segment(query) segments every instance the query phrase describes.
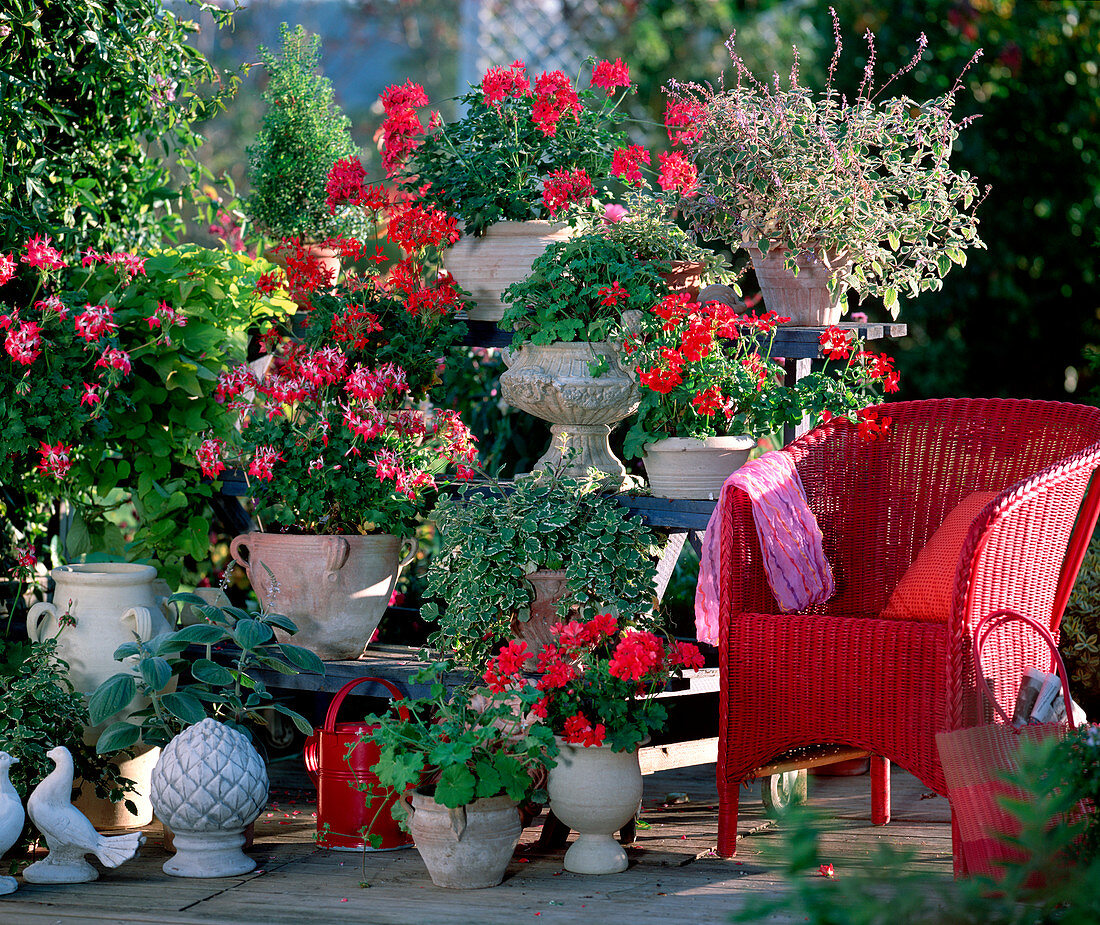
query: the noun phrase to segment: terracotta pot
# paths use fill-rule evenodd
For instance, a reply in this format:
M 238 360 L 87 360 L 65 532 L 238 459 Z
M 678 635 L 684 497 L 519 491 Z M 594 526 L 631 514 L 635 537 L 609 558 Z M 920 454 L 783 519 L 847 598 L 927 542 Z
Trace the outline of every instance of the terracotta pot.
M 543 646 L 554 643 L 553 625 L 562 621 L 557 612 L 558 604 L 567 591 L 566 574 L 564 570 L 540 569 L 525 576 L 535 594 L 530 607 L 530 618 L 524 622 L 513 616 L 511 630 L 515 638 L 527 642 L 530 650 L 536 654 Z
M 501 395 L 507 403 L 551 423 L 551 446 L 535 465 L 534 469 L 551 468 L 566 477 L 582 477 L 592 468 L 621 481 L 626 474 L 625 466 L 612 453 L 608 439 L 612 426 L 637 410 L 642 396 L 633 376 L 622 364 L 618 350 L 610 343 L 559 342 L 546 345 L 527 344 L 516 351 L 504 351 L 504 361 L 509 367 L 500 377 Z M 599 357 L 606 358 L 608 369 L 598 378 L 591 375 L 588 363 Z M 563 457 L 563 435 L 569 435 L 564 443 L 566 453 L 575 452 L 566 466 Z
M 176 876 L 201 878 L 235 876 L 252 871 L 257 863 L 242 853 L 245 828 L 256 819 L 266 803 L 268 792 L 268 778 L 263 760 L 245 736 L 220 722 L 207 718 L 176 735 L 165 747 L 152 775 L 152 802 L 157 815 L 172 832 L 175 854 L 164 863 L 163 872 Z
M 745 245 L 753 263 L 766 309 L 791 318 L 791 325 L 824 326 L 837 324 L 843 311 L 846 284 L 842 283 L 835 297 L 830 294 L 828 284 L 833 276 L 846 274 L 849 263 L 845 255 L 833 255 L 822 259 L 809 252 L 799 253 L 796 258 L 797 275 L 785 266 L 786 253 L 783 248 L 773 248 L 765 256 L 757 247 Z
M 699 296 L 702 283 L 702 275 L 706 265 L 700 261 L 673 261 L 669 272 L 660 274 L 668 285 L 672 293 L 685 292 L 694 300 Z
M 585 874 L 605 874 L 622 872 L 628 865 L 627 855 L 613 835 L 631 820 L 637 812 L 643 792 L 643 785 L 637 749 L 627 752 L 614 752 L 609 745 L 586 747 L 571 745 L 559 737 L 557 741 L 560 751 L 556 765 L 550 769 L 547 786 L 551 810 L 558 819 L 579 834 L 564 856 L 564 866 L 568 871 Z
M 422 791 L 415 791 L 411 800 L 403 799 L 409 813 L 408 822 L 415 846 L 426 866 L 433 882 L 437 886 L 455 889 L 479 889 L 491 887 L 500 883 L 520 837 L 521 823 L 517 803 L 504 795 L 480 800 L 452 810 L 443 806 Z
M 470 320 L 496 322 L 502 318 L 506 305 L 499 299 L 503 289 L 527 277 L 535 259 L 540 256 L 549 244 L 568 239 L 574 230 L 568 225 L 543 221 L 504 221 L 492 224 L 481 238 L 465 234 L 444 256 L 444 265 L 460 287 L 470 293 L 475 303 L 468 313 Z
M 299 629 L 293 636 L 276 629 L 279 639 L 309 648 L 324 660 L 356 659 L 362 654 L 388 605 L 401 568 L 413 559 L 416 551 L 415 539 L 402 540 L 392 535 L 368 535 L 321 536 L 254 532 L 236 537 L 229 548 L 234 559 L 244 567 L 263 608 L 289 617 Z M 400 551 L 403 542 L 410 543 L 410 551 L 402 558 Z
M 747 435 L 703 438 L 666 438 L 644 446 L 643 463 L 653 496 L 675 499 L 717 500 L 722 486 L 730 474 L 746 462 L 757 441 Z

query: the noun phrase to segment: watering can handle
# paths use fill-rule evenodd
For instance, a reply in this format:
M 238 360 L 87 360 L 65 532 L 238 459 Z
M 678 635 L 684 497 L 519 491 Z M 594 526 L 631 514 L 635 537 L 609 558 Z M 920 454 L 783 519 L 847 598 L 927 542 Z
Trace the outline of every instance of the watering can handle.
M 315 787 L 318 783 L 319 777 L 319 767 L 318 744 L 316 732 L 307 737 L 303 750 L 303 757 L 307 772 Z
M 368 682 L 373 682 L 381 685 L 389 691 L 394 700 L 403 700 L 405 695 L 392 683 L 380 678 L 366 676 L 352 680 L 343 686 L 334 697 L 327 710 L 322 731 L 329 732 L 335 731 L 336 717 L 344 699 L 352 690 L 361 684 Z

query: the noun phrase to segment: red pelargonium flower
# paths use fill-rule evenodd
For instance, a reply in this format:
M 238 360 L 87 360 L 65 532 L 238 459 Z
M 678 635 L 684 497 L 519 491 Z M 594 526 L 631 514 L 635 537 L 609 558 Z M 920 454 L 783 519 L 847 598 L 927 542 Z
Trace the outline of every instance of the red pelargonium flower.
M 761 358 L 758 354 L 753 353 L 741 359 L 740 363 L 756 380 L 756 390 L 761 392 L 772 371 L 767 362 Z
M 819 343 L 822 351 L 829 360 L 847 359 L 850 355 L 852 342 L 856 333 L 834 325 L 829 327 L 819 336 Z
M 212 437 L 203 440 L 195 454 L 196 461 L 198 462 L 203 475 L 210 478 L 216 478 L 226 468 L 222 460 L 222 451 L 225 443 L 219 438 Z
M 83 385 L 84 391 L 79 405 L 87 404 L 90 406 L 94 406 L 102 400 L 103 396 L 99 394 L 100 384 L 84 382 Z
M 273 467 L 276 462 L 285 461 L 281 453 L 271 446 L 260 446 L 255 449 L 253 457 L 248 468 L 248 473 L 256 478 L 271 481 L 273 477 Z
M 232 399 L 246 391 L 256 389 L 258 381 L 254 372 L 249 366 L 242 364 L 232 369 L 224 371 L 218 376 L 218 382 L 215 392 L 215 400 L 221 403 L 228 399 Z
M 40 447 L 38 451 L 40 455 L 40 461 L 36 468 L 40 472 L 45 473 L 49 472 L 58 478 L 62 478 L 72 466 L 70 455 L 73 449 L 59 441 L 55 447 L 40 441 Z
M 713 332 L 709 323 L 704 318 L 702 321 L 692 321 L 683 333 L 680 352 L 686 362 L 699 362 L 708 356 L 714 343 Z
M 644 371 L 640 366 L 637 370 L 639 379 L 644 386 L 660 394 L 667 394 L 683 381 L 681 366 L 677 365 L 666 367 L 656 366 Z
M 37 268 L 51 270 L 63 268 L 67 265 L 63 261 L 61 252 L 50 245 L 51 238 L 47 236 L 35 236 L 28 240 L 25 246 L 26 253 L 21 257 L 21 262 Z
M 650 152 L 642 146 L 632 144 L 627 147 L 617 149 L 614 153 L 610 169 L 612 175 L 621 177 L 625 182 L 635 186 L 642 186 L 644 182 L 640 167 L 642 163 L 649 164 L 651 160 Z
M 33 568 L 37 563 L 37 558 L 33 546 L 17 546 L 15 549 L 16 562 L 18 567 L 26 569 Z
M 552 217 L 572 203 L 587 205 L 595 194 L 595 190 L 584 168 L 578 168 L 571 171 L 563 169 L 552 171 L 544 182 L 543 202 Z
M 458 241 L 461 235 L 455 218 L 440 210 L 429 209 L 413 204 L 396 205 L 390 210 L 386 236 L 409 253 L 417 251 L 425 247 L 446 247 Z
M 337 205 L 347 202 L 355 203 L 362 194 L 366 173 L 358 157 L 350 155 L 348 158 L 337 160 L 330 169 L 326 181 L 326 202 L 330 213 L 334 213 Z
M 692 404 L 697 414 L 705 416 L 711 416 L 724 407 L 725 400 L 718 386 L 712 386 L 697 393 L 693 399 Z
M 571 113 L 578 124 L 581 105 L 579 98 L 568 77 L 560 69 L 542 75 L 537 79 L 535 90 L 536 98 L 532 110 L 532 119 L 546 137 L 555 137 L 560 119 Z
M 0 286 L 4 285 L 14 277 L 17 266 L 11 254 L 6 254 L 0 253 Z
M 687 197 L 693 195 L 698 185 L 696 167 L 681 152 L 661 152 L 659 156 L 660 165 L 658 179 L 658 183 L 663 191 L 676 190 L 683 196 Z
M 670 141 L 674 144 L 690 144 L 699 136 L 701 129 L 690 127 L 699 124 L 705 115 L 705 108 L 701 103 L 690 101 L 681 101 L 669 100 L 666 105 L 665 124 Z
M 590 641 L 597 642 L 604 638 L 612 636 L 617 632 L 618 628 L 617 618 L 611 612 L 597 615 L 588 621 L 587 628 Z
M 677 640 L 673 644 L 673 649 L 669 656 L 669 660 L 672 665 L 678 665 L 690 669 L 702 669 L 705 664 L 705 660 L 699 649 L 694 644 Z
M 667 322 L 663 327 L 667 331 L 671 331 L 687 316 L 691 302 L 691 296 L 683 291 L 679 293 L 670 293 L 663 298 L 661 302 L 651 309 L 652 313 Z
M 401 165 L 408 154 L 420 144 L 416 137 L 424 132 L 424 127 L 416 112 L 417 108 L 427 105 L 428 99 L 422 87 L 409 80 L 404 84 L 387 87 L 382 93 L 381 100 L 386 116 L 382 126 L 382 153 L 383 167 L 387 176 L 392 176 Z
M 509 68 L 500 67 L 490 68 L 483 77 L 481 84 L 482 93 L 486 103 L 499 110 L 502 102 L 506 97 L 519 98 L 531 95 L 530 83 L 527 77 L 525 65 L 517 59 Z
M 9 330 L 4 343 L 5 350 L 14 362 L 28 366 L 32 364 L 41 353 L 41 328 L 36 322 L 21 322 L 17 328 L 12 326 Z
M 574 715 L 565 719 L 563 726 L 564 737 L 567 743 L 577 745 L 597 747 L 603 744 L 606 734 L 605 724 L 597 723 L 594 727 L 582 711 Z
M 645 675 L 658 669 L 662 666 L 664 655 L 664 648 L 660 639 L 652 633 L 640 631 L 632 631 L 625 634 L 616 646 L 609 663 L 609 671 L 612 676 L 625 680 L 640 681 Z
M 617 58 L 614 62 L 603 60 L 599 61 L 594 65 L 591 77 L 591 86 L 604 88 L 609 93 L 618 87 L 629 87 L 631 84 L 628 66 L 622 62 L 621 58 Z
M 556 623 L 552 625 L 551 630 L 558 642 L 559 646 L 569 649 L 577 648 L 586 646 L 590 640 L 586 624 L 576 620 L 571 620 L 566 623 Z
M 577 675 L 576 669 L 572 664 L 559 660 L 551 663 L 544 668 L 542 675 L 536 685 L 539 690 L 546 691 L 562 688 L 575 679 Z
M 598 293 L 601 305 L 613 307 L 628 299 L 630 295 L 628 291 L 622 287 L 618 280 L 615 280 L 610 287 L 605 286 L 598 289 Z
M 877 417 L 872 408 L 862 408 L 857 413 L 857 431 L 861 440 L 870 441 L 884 435 L 889 431 L 893 419 L 888 416 Z
M 359 406 L 343 405 L 343 424 L 349 431 L 367 441 L 371 440 L 383 432 L 386 426 L 386 418 L 380 411 L 372 406 Z
M 513 677 L 517 676 L 523 672 L 528 661 L 532 656 L 526 642 L 521 640 L 514 640 L 503 646 L 496 657 L 496 662 L 502 674 Z
M 819 866 L 818 873 L 819 876 L 829 879 L 835 879 L 835 870 L 833 864 L 823 864 Z
M 98 341 L 103 336 L 116 332 L 119 328 L 113 319 L 113 309 L 106 304 L 95 306 L 86 303 L 85 310 L 74 318 L 74 324 L 77 335 L 90 343 Z

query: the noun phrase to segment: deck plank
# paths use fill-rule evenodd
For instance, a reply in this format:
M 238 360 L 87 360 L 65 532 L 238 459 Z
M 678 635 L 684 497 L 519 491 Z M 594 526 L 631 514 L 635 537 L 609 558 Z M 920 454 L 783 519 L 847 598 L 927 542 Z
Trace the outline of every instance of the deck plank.
M 657 772 L 645 778 L 644 827 L 628 850 L 632 867 L 620 875 L 588 878 L 562 870 L 562 851 L 538 852 L 538 825 L 527 829 L 501 887 L 460 893 L 434 887 L 414 849 L 367 854 L 326 851 L 313 845 L 314 805 L 302 795 L 280 793 L 257 822 L 256 873 L 234 878 L 199 880 L 171 878 L 160 870 L 168 854 L 155 827 L 140 857 L 90 884 L 59 886 L 25 885 L 0 901 L 0 922 L 33 925 L 101 925 L 123 921 L 135 925 L 291 925 L 369 921 L 378 925 L 466 925 L 471 922 L 505 925 L 524 920 L 552 923 L 588 921 L 640 925 L 677 920 L 721 921 L 751 896 L 786 890 L 781 874 L 782 824 L 767 820 L 755 791 L 743 792 L 737 857 L 727 860 L 714 857 L 717 804 L 713 765 Z M 844 868 L 866 863 L 880 843 L 914 852 L 914 867 L 950 878 L 952 860 L 947 800 L 925 797 L 923 784 L 896 769 L 893 776 L 894 822 L 882 828 L 870 824 L 869 778 L 811 778 L 810 802 L 829 818 L 821 840 L 821 855 L 842 874 Z M 688 794 L 689 803 L 667 802 L 670 794 Z

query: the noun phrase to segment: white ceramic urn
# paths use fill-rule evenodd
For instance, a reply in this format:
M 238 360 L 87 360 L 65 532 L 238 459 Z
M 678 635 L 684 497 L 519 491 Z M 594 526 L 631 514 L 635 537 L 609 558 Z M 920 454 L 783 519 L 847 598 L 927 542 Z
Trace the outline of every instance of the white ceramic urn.
M 173 876 L 203 878 L 235 876 L 254 870 L 256 863 L 242 852 L 245 828 L 256 820 L 266 803 L 268 792 L 268 776 L 262 758 L 244 735 L 215 719 L 207 718 L 176 735 L 164 749 L 152 775 L 152 805 L 159 819 L 172 831 L 175 853 L 162 867 L 165 872 Z
M 559 737 L 557 741 L 560 749 L 556 766 L 550 769 L 547 786 L 551 810 L 557 818 L 579 834 L 564 856 L 564 868 L 572 872 L 586 874 L 606 874 L 622 872 L 628 868 L 628 856 L 613 836 L 637 813 L 643 793 L 643 784 L 637 749 L 627 752 L 615 752 L 607 745 L 585 747 L 569 744 Z

